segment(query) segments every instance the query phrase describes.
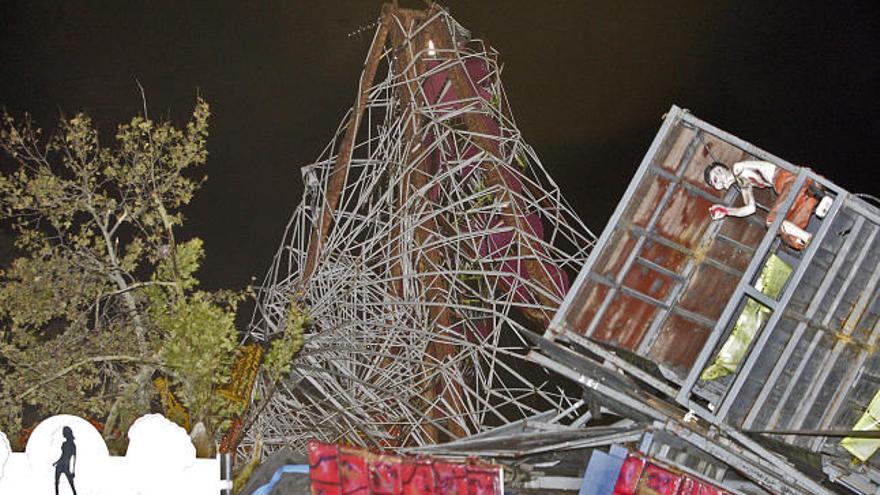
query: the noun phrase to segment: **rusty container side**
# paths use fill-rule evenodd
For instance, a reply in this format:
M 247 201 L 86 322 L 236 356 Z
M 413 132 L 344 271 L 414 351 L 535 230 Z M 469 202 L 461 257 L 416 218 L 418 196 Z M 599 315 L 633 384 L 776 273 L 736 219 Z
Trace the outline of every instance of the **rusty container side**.
M 674 191 L 665 210 L 661 213 L 655 228 L 657 235 L 686 248 L 692 250 L 698 247 L 705 231 L 709 227 L 711 220 L 708 214 L 709 208 L 713 203 L 701 196 L 695 194 L 679 186 Z
M 696 129 L 685 127 L 677 124 L 671 131 L 669 135 L 656 154 L 652 159 L 652 166 L 663 170 L 672 174 L 676 173 L 681 163 L 686 157 L 696 137 Z
M 595 317 L 598 310 L 602 302 L 608 294 L 609 287 L 589 280 L 588 282 L 579 287 L 575 298 L 576 304 L 572 305 L 572 309 L 565 314 L 565 323 L 569 328 L 576 329 L 578 333 L 583 334 Z
M 618 230 L 613 235 L 608 249 L 603 250 L 595 266 L 594 274 L 613 279 L 621 270 L 628 256 L 635 247 L 637 239 L 626 230 Z
M 739 281 L 738 277 L 715 266 L 703 263 L 697 268 L 695 274 L 690 278 L 682 296 L 679 306 L 686 310 L 703 316 L 714 321 L 718 319 Z
M 690 258 L 689 254 L 683 251 L 675 249 L 663 244 L 650 240 L 645 242 L 640 256 L 645 260 L 655 264 L 671 272 L 680 273 L 683 269 Z
M 671 277 L 641 264 L 634 263 L 628 271 L 623 280 L 623 285 L 649 297 L 659 300 L 666 300 L 675 283 Z
M 730 164 L 755 157 L 743 149 L 702 129 L 697 129 L 677 120 L 651 156 L 645 159 L 628 194 L 622 201 L 622 213 L 614 221 L 606 241 L 594 248 L 595 261 L 571 300 L 563 309 L 567 329 L 602 342 L 636 352 L 665 366 L 681 378 L 685 377 L 702 349 L 708 335 L 727 304 L 765 233 L 766 212 L 775 197 L 768 191 L 755 190 L 759 211 L 750 218 L 729 218 L 714 222 L 708 213 L 710 205 L 742 201 L 737 195 L 727 191 L 717 191 L 704 182 L 704 168 L 716 161 Z
M 657 313 L 657 307 L 649 303 L 618 292 L 613 298 L 609 307 L 600 321 L 592 336 L 596 339 L 628 350 L 635 350 L 640 343 L 646 329 Z
M 679 315 L 671 315 L 665 322 L 650 352 L 650 359 L 663 364 L 680 376 L 684 376 L 693 364 L 694 358 L 701 350 L 709 334 L 711 329 Z

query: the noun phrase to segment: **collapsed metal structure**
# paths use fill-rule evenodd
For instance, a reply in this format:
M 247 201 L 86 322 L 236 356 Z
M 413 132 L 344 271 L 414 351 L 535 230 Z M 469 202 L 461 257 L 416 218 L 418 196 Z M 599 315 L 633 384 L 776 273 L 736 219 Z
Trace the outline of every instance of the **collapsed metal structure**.
M 582 386 L 582 400 L 567 411 L 550 411 L 472 438 L 413 450 L 450 455 L 474 454 L 501 458 L 529 474 L 520 486 L 527 488 L 570 490 L 599 481 L 582 467 L 587 458 L 621 445 L 713 484 L 730 493 L 826 494 L 837 493 L 873 494 L 880 490 L 880 471 L 874 453 L 879 447 L 876 418 L 880 368 L 876 353 L 880 312 L 880 209 L 808 169 L 794 166 L 673 106 L 626 192 L 545 334 L 530 336 L 535 347 L 528 358 Z M 707 212 L 711 204 L 736 204 L 738 191 L 716 191 L 705 184 L 702 171 L 709 163 L 758 159 L 771 162 L 798 177 L 790 195 L 775 199 L 769 191 L 754 191 L 760 209 L 754 216 L 713 221 Z M 803 183 L 816 181 L 833 200 L 827 216 L 810 220 L 811 243 L 802 251 L 790 250 L 776 234 Z M 603 410 L 621 418 L 595 426 L 590 420 Z M 780 199 L 783 207 L 775 221 L 766 225 L 767 210 Z M 750 333 L 744 335 L 742 326 L 752 310 L 760 315 Z M 773 269 L 780 278 L 775 291 L 763 283 Z M 668 494 L 687 494 L 670 484 Z M 715 371 L 723 361 L 726 372 Z
M 302 448 L 308 438 L 421 453 L 491 456 L 512 465 L 520 487 L 539 490 L 577 489 L 587 456 L 621 444 L 681 473 L 691 486 L 716 486 L 725 493 L 877 493 L 880 481 L 875 459 L 854 462 L 835 432 L 851 430 L 877 394 L 880 362 L 875 355 L 880 307 L 876 291 L 880 282 L 880 210 L 810 170 L 794 166 L 673 106 L 610 221 L 596 244 L 517 129 L 501 83 L 496 54 L 438 7 L 417 11 L 385 5 L 366 63 L 355 103 L 319 161 L 302 169 L 306 192 L 291 221 L 263 287 L 249 337 L 264 342 L 283 332 L 291 306 L 307 310 L 314 322 L 291 375 L 274 395 L 241 446 L 247 450 L 259 434 L 271 451 L 287 444 Z M 834 200 L 826 217 L 811 221 L 812 242 L 801 252 L 787 249 L 776 234 L 796 196 L 786 197 L 776 221 L 764 224 L 772 193 L 757 191 L 758 214 L 712 222 L 708 205 L 735 201 L 736 191 L 719 192 L 704 185 L 703 168 L 713 161 L 733 162 L 750 159 L 766 160 L 797 176 L 792 192 L 812 180 Z M 761 282 L 771 270 L 782 285 L 772 292 Z M 746 313 L 758 324 L 747 333 L 739 327 Z M 258 379 L 257 396 L 271 393 Z M 569 274 L 580 273 L 570 288 Z
M 880 324 L 878 289 L 880 278 L 880 210 L 809 169 L 794 166 L 673 106 L 621 202 L 545 337 L 586 353 L 614 360 L 651 398 L 627 404 L 678 431 L 682 426 L 669 418 L 690 411 L 694 427 L 680 431 L 682 437 L 750 477 L 774 493 L 831 493 L 830 481 L 859 493 L 874 493 L 880 486 L 875 460 L 854 462 L 840 441 L 866 411 L 878 390 L 878 363 L 875 350 Z M 798 177 L 777 218 L 767 227 L 764 219 L 771 203 L 768 191 L 757 197 L 760 211 L 749 217 L 714 221 L 705 213 L 712 203 L 732 204 L 738 191 L 715 191 L 703 182 L 703 169 L 712 161 L 734 162 L 751 159 L 767 160 Z M 833 202 L 826 217 L 811 219 L 812 240 L 803 252 L 790 250 L 776 233 L 801 188 L 808 180 L 820 185 Z M 579 380 L 585 370 L 559 364 L 559 347 L 544 346 L 535 359 Z M 748 337 L 735 334 L 749 308 L 758 308 L 762 316 Z M 723 376 L 708 372 L 718 360 L 728 359 L 737 338 L 746 340 Z M 785 266 L 778 291 L 769 291 L 762 284 L 772 266 Z M 605 355 L 605 345 L 644 360 L 644 369 Z M 615 401 L 621 406 L 636 397 L 625 388 L 602 394 Z M 648 405 L 656 399 L 664 408 Z
M 365 64 L 356 101 L 318 162 L 301 168 L 306 189 L 263 286 L 248 338 L 264 342 L 283 332 L 291 305 L 304 309 L 313 321 L 289 379 L 282 383 L 241 446 L 246 450 L 258 433 L 269 451 L 288 444 L 302 448 L 310 437 L 371 447 L 416 446 L 464 437 L 551 408 L 567 408 L 573 401 L 553 375 L 523 359 L 528 349 L 522 331 L 546 328 L 595 239 L 570 207 L 518 130 L 501 83 L 497 54 L 437 6 L 423 11 L 385 5 Z M 258 379 L 258 397 L 270 393 Z

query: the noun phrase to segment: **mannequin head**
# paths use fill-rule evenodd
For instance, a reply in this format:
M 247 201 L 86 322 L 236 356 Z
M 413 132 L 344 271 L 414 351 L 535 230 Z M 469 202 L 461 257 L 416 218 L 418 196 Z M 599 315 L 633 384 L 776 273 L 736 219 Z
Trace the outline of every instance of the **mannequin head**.
M 707 166 L 704 170 L 704 178 L 707 184 L 717 190 L 725 190 L 735 183 L 735 178 L 732 172 L 724 163 L 716 161 Z

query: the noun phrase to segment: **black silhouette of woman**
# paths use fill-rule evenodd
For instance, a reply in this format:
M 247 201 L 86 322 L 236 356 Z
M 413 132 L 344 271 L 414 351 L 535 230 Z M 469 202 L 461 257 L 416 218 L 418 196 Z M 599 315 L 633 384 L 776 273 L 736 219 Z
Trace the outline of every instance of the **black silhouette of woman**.
M 61 446 L 61 455 L 58 460 L 53 463 L 55 470 L 55 494 L 58 495 L 59 483 L 60 476 L 62 473 L 66 476 L 74 495 L 76 495 L 76 490 L 74 484 L 76 457 L 76 448 L 72 431 L 70 427 L 65 426 L 62 431 L 65 440 Z

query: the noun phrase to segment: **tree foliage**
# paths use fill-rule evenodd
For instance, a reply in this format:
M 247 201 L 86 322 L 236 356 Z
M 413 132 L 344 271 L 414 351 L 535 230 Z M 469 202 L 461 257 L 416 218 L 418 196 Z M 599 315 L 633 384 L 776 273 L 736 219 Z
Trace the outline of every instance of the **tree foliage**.
M 139 116 L 118 127 L 115 136 L 105 145 L 90 117 L 83 113 L 60 119 L 57 131 L 45 137 L 27 115 L 20 122 L 5 113 L 0 128 L 0 147 L 8 158 L 0 175 L 0 213 L 15 233 L 18 256 L 0 274 L 0 430 L 17 431 L 26 415 L 35 418 L 57 413 L 71 413 L 106 421 L 105 436 L 117 428 L 124 432 L 128 422 L 158 403 L 151 379 L 160 375 L 169 379 L 174 393 L 196 420 L 217 431 L 225 411 L 212 390 L 225 383 L 235 350 L 234 314 L 240 294 L 199 291 L 195 274 L 205 253 L 199 238 L 177 243 L 174 230 L 184 221 L 180 209 L 189 203 L 202 181 L 197 169 L 206 163 L 209 105 L 198 97 L 191 118 L 184 127 Z
M 300 308 L 295 300 L 290 303 L 287 316 L 285 330 L 282 336 L 271 343 L 264 361 L 264 368 L 270 383 L 276 383 L 290 373 L 294 358 L 304 346 L 304 330 L 312 324 L 311 319 L 307 311 Z

